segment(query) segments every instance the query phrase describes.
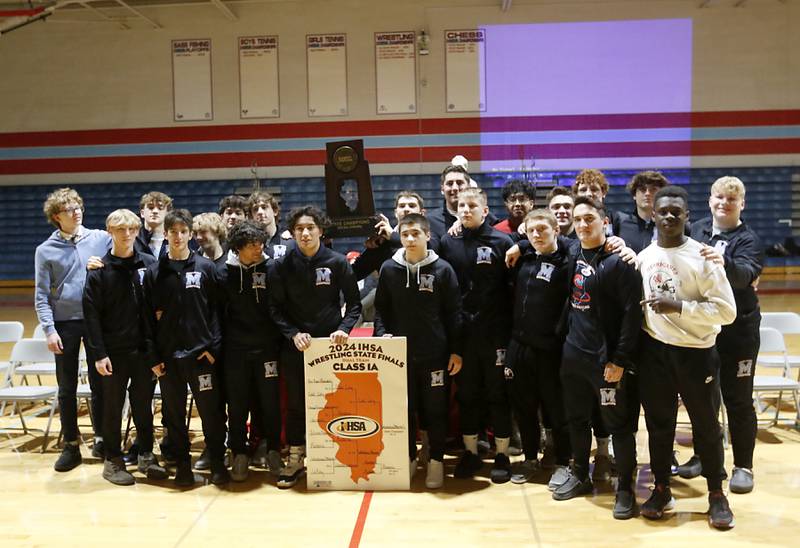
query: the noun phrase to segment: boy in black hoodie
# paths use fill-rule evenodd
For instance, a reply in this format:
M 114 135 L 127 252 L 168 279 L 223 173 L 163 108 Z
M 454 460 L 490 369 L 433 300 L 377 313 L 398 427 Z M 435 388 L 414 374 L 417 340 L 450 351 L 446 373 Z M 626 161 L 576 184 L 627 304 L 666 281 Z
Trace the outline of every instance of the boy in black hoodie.
M 496 455 L 490 478 L 494 483 L 509 482 L 511 471 L 508 451 L 511 429 L 511 415 L 504 374 L 505 355 L 510 333 L 511 321 L 509 275 L 504 262 L 506 252 L 513 244 L 511 237 L 494 229 L 486 220 L 488 209 L 486 195 L 478 189 L 461 190 L 458 196 L 458 212 L 463 231 L 459 236 L 446 235 L 440 242 L 440 256 L 452 265 L 457 274 L 462 298 L 462 318 L 464 367 L 458 378 L 458 398 L 463 440 L 466 449 L 455 470 L 455 478 L 471 478 L 483 465 L 477 453 L 478 430 L 482 427 L 483 399 L 488 409 L 496 444 Z
M 175 481 L 178 486 L 187 487 L 194 485 L 195 479 L 191 468 L 189 451 L 190 447 L 186 418 L 187 382 L 190 387 L 202 421 L 205 440 L 211 459 L 211 482 L 220 485 L 230 481 L 230 475 L 224 464 L 225 442 L 225 421 L 222 413 L 220 388 L 216 363 L 221 351 L 221 335 L 218 314 L 216 268 L 211 261 L 191 251 L 188 246 L 191 236 L 192 216 L 188 210 L 178 209 L 167 214 L 164 225 L 169 246 L 168 253 L 149 267 L 145 274 L 144 285 L 148 353 L 153 372 L 160 378 L 165 419 L 175 451 L 177 467 Z
M 375 336 L 407 336 L 408 362 L 409 455 L 412 476 L 417 466 L 416 429 L 416 413 L 420 414 L 420 421 L 427 425 L 430 453 L 427 470 L 426 487 L 433 489 L 443 485 L 443 460 L 447 428 L 448 395 L 445 366 L 451 376 L 457 374 L 461 367 L 461 356 L 457 346 L 460 327 L 460 296 L 456 275 L 451 266 L 426 247 L 430 238 L 430 225 L 428 220 L 420 214 L 410 213 L 399 222 L 398 229 L 403 249 L 397 251 L 381 268 L 376 297 Z
M 280 456 L 281 421 L 278 378 L 281 335 L 270 314 L 268 296 L 267 272 L 272 262 L 263 251 L 268 235 L 259 224 L 249 219 L 234 225 L 229 234 L 228 241 L 232 255 L 225 266 L 219 269 L 224 349 L 225 353 L 224 383 L 227 394 L 229 418 L 229 445 L 233 453 L 232 475 L 233 481 L 244 481 L 248 476 L 247 433 L 246 424 L 249 410 L 261 415 L 260 424 L 264 425 L 268 451 L 267 460 L 273 473 L 277 475 L 283 465 Z M 252 405 L 248 396 L 255 388 L 256 400 Z
M 573 218 L 580 245 L 570 257 L 569 270 L 570 295 L 566 308 L 567 331 L 560 373 L 574 459 L 572 472 L 566 482 L 553 491 L 554 500 L 566 500 L 591 492 L 593 487 L 589 474 L 589 459 L 591 444 L 590 424 L 594 406 L 599 404 L 603 420 L 612 435 L 619 476 L 619 481 L 613 514 L 616 519 L 627 519 L 635 515 L 635 499 L 632 488 L 636 464 L 634 436 L 638 419 L 638 400 L 633 366 L 642 320 L 642 311 L 639 303 L 641 294 L 641 278 L 633 265 L 626 264 L 620 255 L 605 250 L 608 219 L 604 205 L 590 196 L 580 196 L 575 199 Z
M 288 224 L 296 244 L 288 248 L 285 255 L 276 260 L 274 267 L 269 269 L 270 305 L 273 319 L 286 339 L 280 360 L 288 394 L 287 439 L 290 446 L 289 461 L 279 475 L 278 488 L 293 487 L 304 474 L 305 436 L 305 386 L 303 352 L 310 346 L 312 337 L 329 337 L 334 344 L 345 344 L 361 312 L 361 303 L 356 279 L 346 257 L 321 245 L 321 238 L 328 221 L 318 207 L 306 206 L 291 211 Z M 345 313 L 343 318 L 340 303 L 344 295 Z
M 142 326 L 142 281 L 146 268 L 156 260 L 151 256 L 134 251 L 134 243 L 142 221 L 132 212 L 121 208 L 107 216 L 106 227 L 112 237 L 113 247 L 102 259 L 105 268 L 92 270 L 88 273 L 83 295 L 83 307 L 87 333 L 86 343 L 90 354 L 97 358 L 93 365 L 102 377 L 104 395 L 102 425 L 105 453 L 103 478 L 117 485 L 133 485 L 135 479 L 125 468 L 120 447 L 120 426 L 126 391 L 130 380 L 130 400 L 139 445 L 138 470 L 150 479 L 164 479 L 168 476 L 153 454 L 153 425 L 152 402 L 155 385 L 151 372 L 144 360 L 145 341 Z

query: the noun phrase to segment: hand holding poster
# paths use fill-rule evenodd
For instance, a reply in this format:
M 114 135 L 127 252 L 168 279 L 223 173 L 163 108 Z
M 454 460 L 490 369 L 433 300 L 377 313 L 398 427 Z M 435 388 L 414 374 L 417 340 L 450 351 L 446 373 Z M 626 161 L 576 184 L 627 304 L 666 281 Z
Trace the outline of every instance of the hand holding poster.
M 409 490 L 408 426 L 407 421 L 406 338 L 353 338 L 346 344 L 336 345 L 323 338 L 313 339 L 310 348 L 304 352 L 306 388 L 307 453 L 306 463 L 309 490 Z

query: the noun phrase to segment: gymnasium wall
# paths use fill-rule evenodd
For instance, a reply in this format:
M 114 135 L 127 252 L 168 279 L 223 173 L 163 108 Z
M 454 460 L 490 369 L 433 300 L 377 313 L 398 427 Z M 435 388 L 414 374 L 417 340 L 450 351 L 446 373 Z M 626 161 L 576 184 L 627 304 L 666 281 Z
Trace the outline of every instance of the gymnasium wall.
M 226 2 L 238 19 L 231 21 L 210 4 L 140 9 L 163 28 L 155 29 L 131 16 L 125 31 L 84 10 L 62 10 L 43 23 L 35 23 L 0 37 L 0 185 L 97 182 L 242 179 L 251 177 L 251 165 L 258 164 L 261 178 L 320 176 L 324 141 L 350 137 L 364 137 L 373 174 L 434 174 L 457 151 L 470 157 L 472 171 L 490 171 L 499 157 L 508 166 L 542 169 L 669 167 L 796 166 L 800 157 L 800 3 L 796 1 L 751 0 L 736 8 L 734 0 L 714 0 L 702 9 L 698 0 L 672 1 L 513 1 L 510 11 L 502 12 L 497 0 L 464 0 Z M 492 28 L 504 25 L 610 22 L 617 21 L 676 21 L 690 24 L 690 73 L 675 79 L 674 87 L 688 89 L 683 106 L 642 112 L 643 105 L 620 104 L 616 111 L 576 109 L 569 103 L 522 115 L 489 107 L 485 113 L 446 113 L 443 32 L 447 29 Z M 374 31 L 424 30 L 431 36 L 430 55 L 417 58 L 417 113 L 408 115 L 376 114 Z M 333 32 L 347 33 L 348 116 L 309 119 L 307 111 L 305 34 Z M 237 37 L 258 34 L 279 35 L 280 119 L 244 120 L 240 119 Z M 208 38 L 212 40 L 213 122 L 173 122 L 171 39 Z M 512 59 L 505 71 L 486 84 L 490 91 L 516 86 L 521 97 L 539 97 L 537 89 L 579 88 L 612 99 L 622 91 L 610 77 L 566 82 L 542 78 L 530 57 L 547 62 L 559 58 L 571 43 L 554 40 L 536 45 L 536 50 L 501 52 L 499 58 Z M 663 94 L 670 83 L 658 78 L 661 69 L 656 62 L 630 85 L 642 86 L 640 95 Z M 672 44 L 660 44 L 659 51 L 669 52 Z M 109 9 L 104 12 L 117 16 L 125 12 Z M 675 52 L 687 44 L 674 44 Z

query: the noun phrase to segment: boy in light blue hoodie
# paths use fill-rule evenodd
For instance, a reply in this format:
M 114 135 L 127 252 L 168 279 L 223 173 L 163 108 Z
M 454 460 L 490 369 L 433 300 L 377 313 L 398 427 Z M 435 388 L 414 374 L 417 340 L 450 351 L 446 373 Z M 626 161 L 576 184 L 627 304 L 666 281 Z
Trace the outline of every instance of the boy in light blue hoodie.
M 89 257 L 103 257 L 111 248 L 111 237 L 106 231 L 88 229 L 82 226 L 84 206 L 81 197 L 74 189 L 62 188 L 51 193 L 44 202 L 43 211 L 48 221 L 57 228 L 50 237 L 37 247 L 35 254 L 35 306 L 38 319 L 44 330 L 49 348 L 55 355 L 61 426 L 65 446 L 54 467 L 56 471 L 68 471 L 80 464 L 82 460 L 78 443 L 77 408 L 76 392 L 78 383 L 80 343 L 85 337 L 82 298 Z M 95 360 L 87 348 L 87 359 L 92 397 L 91 401 L 93 420 L 96 430 L 92 455 L 103 459 L 102 437 L 98 435 L 102 419 L 102 400 L 100 375 L 95 368 Z

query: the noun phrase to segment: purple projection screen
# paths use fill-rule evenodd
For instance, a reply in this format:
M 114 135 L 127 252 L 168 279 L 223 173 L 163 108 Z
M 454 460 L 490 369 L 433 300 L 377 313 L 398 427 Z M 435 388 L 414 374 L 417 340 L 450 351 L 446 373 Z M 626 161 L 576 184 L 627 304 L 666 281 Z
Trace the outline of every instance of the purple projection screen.
M 518 169 L 533 162 L 537 168 L 558 168 L 573 167 L 585 160 L 595 160 L 593 167 L 688 166 L 691 130 L 688 126 L 679 128 L 652 128 L 645 115 L 656 113 L 691 113 L 692 83 L 692 19 L 651 20 L 536 24 L 493 25 L 483 26 L 486 31 L 486 84 L 487 109 L 482 117 L 480 143 L 483 169 Z

